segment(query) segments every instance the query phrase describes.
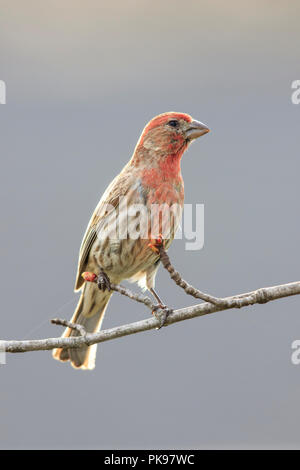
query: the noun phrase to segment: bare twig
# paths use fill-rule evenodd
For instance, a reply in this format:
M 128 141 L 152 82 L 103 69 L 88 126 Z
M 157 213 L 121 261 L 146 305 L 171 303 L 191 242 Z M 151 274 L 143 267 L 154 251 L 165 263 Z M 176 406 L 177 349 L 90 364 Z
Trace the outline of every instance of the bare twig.
M 80 336 L 81 336 L 85 337 L 87 333 L 85 329 L 82 325 L 72 323 L 66 320 L 65 320 L 57 318 L 51 320 L 51 323 L 57 325 L 68 327 L 75 330 L 79 332 Z
M 227 306 L 225 299 L 215 297 L 208 294 L 204 293 L 187 283 L 175 269 L 172 265 L 163 243 L 157 243 L 156 247 L 159 253 L 161 262 L 165 269 L 169 272 L 171 279 L 189 295 L 213 304 L 217 306 Z
M 134 293 L 128 289 L 120 285 L 110 283 L 110 289 L 119 293 L 122 295 L 126 296 L 132 300 L 134 300 L 140 303 L 142 303 L 146 306 L 152 311 L 156 309 L 156 305 L 152 303 L 149 297 L 139 294 Z M 92 282 L 97 283 L 98 277 L 95 273 L 87 272 L 82 273 L 82 275 L 83 279 L 87 282 Z
M 159 320 L 153 316 L 150 318 L 137 322 L 101 331 L 97 333 L 88 333 L 84 336 L 76 336 L 65 338 L 52 338 L 37 340 L 15 341 L 1 341 L 1 349 L 11 353 L 41 350 L 50 350 L 56 348 L 74 348 L 86 345 L 90 345 L 153 329 L 159 327 Z M 244 307 L 256 304 L 264 303 L 282 298 L 300 294 L 300 281 L 286 284 L 263 288 L 250 292 L 230 297 L 225 298 L 226 305 L 218 306 L 211 303 L 205 303 L 176 310 L 169 315 L 166 321 L 165 327 L 174 323 L 228 309 L 239 307 Z M 61 325 L 63 321 L 59 321 Z
M 110 284 L 111 290 L 118 292 L 122 295 L 126 296 L 131 299 L 143 304 L 148 307 L 151 311 L 155 310 L 157 306 L 153 303 L 150 301 L 149 297 L 134 293 L 128 289 L 120 285 L 117 285 L 112 283 Z

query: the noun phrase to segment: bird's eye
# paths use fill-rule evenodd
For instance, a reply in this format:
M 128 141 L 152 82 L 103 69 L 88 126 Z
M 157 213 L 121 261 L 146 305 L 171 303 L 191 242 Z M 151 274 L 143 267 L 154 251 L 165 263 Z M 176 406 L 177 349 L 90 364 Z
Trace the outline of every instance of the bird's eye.
M 170 120 L 168 123 L 169 126 L 173 127 L 177 127 L 179 123 L 178 122 L 177 120 Z

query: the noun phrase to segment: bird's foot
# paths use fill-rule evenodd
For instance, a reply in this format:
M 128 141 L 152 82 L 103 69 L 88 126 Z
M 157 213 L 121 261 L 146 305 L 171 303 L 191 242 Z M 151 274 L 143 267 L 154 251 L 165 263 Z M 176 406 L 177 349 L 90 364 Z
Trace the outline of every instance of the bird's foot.
M 159 254 L 160 253 L 159 248 L 161 247 L 165 248 L 165 242 L 161 234 L 160 234 L 158 238 L 151 240 L 151 241 L 148 245 L 152 250 L 153 251 L 157 254 Z
M 106 273 L 104 271 L 100 271 L 100 272 L 97 279 L 97 284 L 99 289 L 104 292 L 106 290 L 111 291 L 111 285 L 110 280 Z
M 164 326 L 169 315 L 169 314 L 173 312 L 174 311 L 167 306 L 162 304 L 157 304 L 152 311 L 152 314 L 158 319 L 160 323 L 157 329 L 161 329 Z

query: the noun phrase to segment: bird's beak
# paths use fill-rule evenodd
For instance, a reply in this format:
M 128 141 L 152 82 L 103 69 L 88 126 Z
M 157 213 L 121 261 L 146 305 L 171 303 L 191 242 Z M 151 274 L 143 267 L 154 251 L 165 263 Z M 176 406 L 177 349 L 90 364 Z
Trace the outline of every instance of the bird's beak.
M 195 120 L 192 120 L 189 124 L 189 126 L 185 133 L 186 133 L 187 139 L 192 140 L 197 138 L 211 131 L 210 130 L 205 124 L 204 124 L 199 121 Z

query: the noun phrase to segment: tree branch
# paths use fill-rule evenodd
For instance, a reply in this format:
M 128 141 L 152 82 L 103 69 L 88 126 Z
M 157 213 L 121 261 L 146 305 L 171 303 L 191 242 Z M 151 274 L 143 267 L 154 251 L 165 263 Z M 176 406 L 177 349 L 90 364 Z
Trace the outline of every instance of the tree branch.
M 184 280 L 182 278 L 178 271 L 177 272 L 172 265 L 168 255 L 165 250 L 163 241 L 160 239 L 158 239 L 156 245 L 158 251 L 160 255 L 160 260 L 164 268 L 169 272 L 171 279 L 189 295 L 202 300 L 206 302 L 209 302 L 215 305 L 220 306 L 226 306 L 226 303 L 224 299 L 218 298 L 202 292 L 189 284 Z
M 131 299 L 143 304 L 153 311 L 154 310 L 155 310 L 157 306 L 151 302 L 151 300 L 146 296 L 139 294 L 134 293 L 128 289 L 122 286 L 111 283 L 110 284 L 110 289 L 119 293 L 122 295 L 126 296 Z M 95 282 L 96 284 L 98 276 L 96 274 L 89 272 L 83 272 L 82 275 L 83 279 L 87 282 Z
M 79 335 L 85 337 L 87 333 L 85 329 L 82 325 L 72 323 L 66 320 L 56 318 L 51 320 L 51 323 L 57 325 L 64 326 L 77 331 L 79 332 Z
M 159 320 L 154 316 L 145 320 L 101 331 L 97 333 L 87 333 L 84 335 L 65 338 L 52 338 L 37 340 L 15 341 L 1 341 L 1 350 L 12 353 L 42 350 L 50 350 L 56 348 L 72 348 L 99 343 L 129 335 L 157 328 L 160 324 Z M 286 284 L 263 288 L 250 292 L 222 299 L 223 302 L 222 306 L 206 302 L 201 304 L 180 309 L 173 311 L 166 319 L 165 326 L 178 322 L 197 317 L 233 308 L 239 308 L 251 305 L 269 302 L 282 298 L 300 294 L 300 281 Z M 126 296 L 125 291 L 137 297 L 125 288 L 119 286 L 122 294 Z M 60 324 L 66 324 L 64 320 L 59 320 Z

